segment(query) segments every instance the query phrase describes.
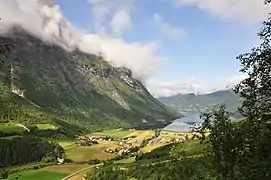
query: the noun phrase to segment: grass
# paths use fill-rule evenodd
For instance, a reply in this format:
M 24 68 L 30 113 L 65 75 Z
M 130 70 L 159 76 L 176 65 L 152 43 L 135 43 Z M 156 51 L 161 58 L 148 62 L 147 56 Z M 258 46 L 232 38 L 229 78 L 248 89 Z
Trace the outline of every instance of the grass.
M 47 179 L 54 180 L 59 180 L 66 176 L 79 170 L 85 168 L 89 166 L 88 164 L 68 164 L 66 165 L 60 165 L 50 166 L 37 170 L 33 170 L 25 171 L 17 173 L 11 174 L 7 180 L 14 180 L 18 177 L 19 180 L 49 180 Z
M 76 146 L 75 141 L 59 141 L 58 144 L 64 148 L 66 150 L 72 148 L 74 148 Z
M 204 154 L 208 152 L 209 150 L 209 146 L 208 142 L 204 141 L 202 144 L 200 141 L 201 140 L 186 140 L 186 141 L 182 143 L 178 143 L 172 150 L 172 153 L 178 156 L 182 155 L 189 156 L 196 156 Z
M 56 172 L 66 174 L 70 174 L 75 172 L 79 170 L 87 167 L 91 165 L 85 164 L 64 164 L 66 165 L 61 165 L 49 166 L 41 169 L 48 172 Z
M 0 131 L 6 133 L 16 133 L 20 134 L 24 132 L 25 131 L 26 131 L 24 128 L 15 123 L 2 123 L 4 124 L 0 124 Z
M 149 145 L 142 148 L 141 151 L 145 153 L 148 152 L 150 152 L 155 149 L 163 146 L 167 144 L 163 143 L 154 143 L 153 145 Z
M 131 163 L 135 162 L 135 157 L 130 157 L 128 158 L 122 159 L 118 161 L 115 162 L 118 163 L 122 163 L 126 164 L 127 163 Z
M 135 136 L 137 137 L 129 141 L 130 142 L 134 142 L 136 140 L 141 140 L 150 138 L 155 135 L 155 132 L 151 130 L 139 130 L 135 131 L 128 135 L 131 136 Z
M 97 144 L 90 146 L 80 146 L 75 144 L 72 146 L 66 146 L 66 148 L 64 148 L 68 158 L 74 161 L 86 161 L 91 159 L 95 159 L 104 160 L 109 159 L 115 156 L 114 154 L 105 153 L 104 150 L 108 148 L 114 148 L 119 147 L 117 144 L 117 142 L 111 141 L 99 141 L 99 144 Z
M 57 129 L 57 127 L 51 124 L 34 124 L 39 128 L 37 129 L 44 130 L 53 130 Z
M 59 180 L 68 175 L 69 174 L 55 172 L 45 171 L 41 170 L 34 170 L 22 172 L 9 175 L 8 179 L 7 180 L 40 180 L 49 180 L 47 179 L 54 180 Z
M 105 130 L 101 132 L 96 132 L 89 135 L 92 136 L 109 136 L 116 139 L 120 139 L 129 135 L 134 131 L 124 130 L 118 130 L 114 129 L 112 130 Z

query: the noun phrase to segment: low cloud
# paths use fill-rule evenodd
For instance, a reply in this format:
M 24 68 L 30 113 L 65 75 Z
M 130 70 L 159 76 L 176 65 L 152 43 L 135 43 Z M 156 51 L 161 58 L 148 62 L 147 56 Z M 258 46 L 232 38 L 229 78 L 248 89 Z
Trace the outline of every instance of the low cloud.
M 176 6 L 195 6 L 202 10 L 207 12 L 213 14 L 213 15 L 223 19 L 228 19 L 233 21 L 244 22 L 261 22 L 267 19 L 268 15 L 268 14 L 271 10 L 271 5 L 264 5 L 264 0 L 172 0 Z
M 94 34 L 86 33 L 86 31 L 75 27 L 63 16 L 59 6 L 50 0 L 0 0 L 0 15 L 1 19 L 0 24 L 0 33 L 2 34 L 6 33 L 15 25 L 19 25 L 27 31 L 45 41 L 57 44 L 69 50 L 71 50 L 77 47 L 82 51 L 88 53 L 93 53 L 97 54 L 101 51 L 104 55 L 106 60 L 116 66 L 123 66 L 132 70 L 134 77 L 144 80 L 159 70 L 163 58 L 156 54 L 157 44 L 153 42 L 144 44 L 142 43 L 128 43 L 120 39 Z M 99 11 L 101 20 L 108 10 L 104 9 Z M 121 20 L 117 16 L 114 23 L 126 24 L 125 21 Z M 102 3 L 107 2 L 107 0 L 89 0 L 93 3 Z M 116 32 L 120 32 L 123 29 L 115 29 Z
M 159 31 L 159 35 L 162 37 L 166 37 L 176 39 L 174 38 L 179 38 L 185 35 L 185 31 L 182 28 L 178 27 L 173 27 L 168 24 L 162 17 L 162 16 L 157 13 L 153 15 L 152 23 L 157 30 Z
M 148 90 L 156 97 L 164 97 L 171 96 L 179 94 L 195 93 L 200 94 L 204 94 L 214 92 L 220 90 L 230 89 L 232 88 L 248 76 L 242 74 L 240 75 L 233 76 L 222 82 L 209 85 L 204 85 L 197 79 L 193 77 L 188 79 L 181 83 L 171 82 L 164 82 L 153 84 L 149 83 L 148 85 L 147 83 Z

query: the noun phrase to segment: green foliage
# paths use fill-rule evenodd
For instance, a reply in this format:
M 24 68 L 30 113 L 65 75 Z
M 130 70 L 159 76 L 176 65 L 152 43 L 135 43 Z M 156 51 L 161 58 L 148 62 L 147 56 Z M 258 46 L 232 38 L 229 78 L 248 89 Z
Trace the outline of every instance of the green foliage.
M 8 179 L 6 180 L 17 180 L 15 179 L 24 180 L 48 180 L 48 177 L 51 180 L 59 180 L 67 176 L 69 174 L 63 173 L 53 172 L 49 171 L 37 170 L 33 170 L 29 171 L 16 173 L 9 175 Z
M 8 55 L 7 54 L 13 49 L 11 48 L 14 48 L 12 45 L 1 42 L 0 43 L 0 68 L 1 68 L 4 62 L 4 57 Z
M 51 124 L 35 124 L 35 127 L 36 125 L 38 129 L 45 130 L 54 130 L 58 128 Z
M 0 166 L 3 167 L 7 166 L 24 164 L 29 162 L 38 161 L 45 157 L 54 157 L 53 159 L 55 162 L 57 157 L 62 157 L 64 154 L 64 150 L 62 147 L 55 143 L 51 143 L 43 141 L 41 139 L 29 136 L 26 136 L 22 137 L 18 137 L 11 139 L 0 139 Z M 49 159 L 51 158 L 46 158 Z
M 17 135 L 22 135 L 27 132 L 26 131 L 23 127 L 22 127 L 17 124 L 13 123 L 0 123 L 0 137 L 12 136 Z
M 155 129 L 155 137 L 158 137 L 161 133 L 161 129 Z
M 5 169 L 1 168 L 0 169 L 0 179 L 7 179 L 9 175 L 7 171 Z
M 221 107 L 217 110 L 213 110 L 213 112 L 203 115 L 204 123 L 201 132 L 204 134 L 205 129 L 210 131 L 209 139 L 211 146 L 211 154 L 213 155 L 215 167 L 218 174 L 221 179 L 250 179 L 271 179 L 271 158 L 270 154 L 271 144 L 271 127 L 270 123 L 271 115 L 270 111 L 271 109 L 271 75 L 271 38 L 270 34 L 271 30 L 271 16 L 265 23 L 259 35 L 262 41 L 261 45 L 257 48 L 253 48 L 251 53 L 242 54 L 238 58 L 242 65 L 241 72 L 245 73 L 249 76 L 235 87 L 235 92 L 240 94 L 242 101 L 240 111 L 244 118 L 243 120 L 235 123 L 232 123 L 229 118 L 229 113 L 225 111 L 225 107 Z
M 101 180 L 106 179 L 127 179 L 131 178 L 142 179 L 166 179 L 189 179 L 197 180 L 206 179 L 215 179 L 215 175 L 213 170 L 212 157 L 210 156 L 204 156 L 208 148 L 208 144 L 206 143 L 200 144 L 200 140 L 189 140 L 189 141 L 182 143 L 171 144 L 164 146 L 158 148 L 148 153 L 142 154 L 136 156 L 136 162 L 129 164 L 123 165 L 119 165 L 111 163 L 105 165 L 105 166 L 90 172 L 88 176 L 90 180 L 91 179 L 97 179 Z M 184 157 L 182 152 L 190 153 L 188 157 Z
M 193 140 L 189 139 L 185 141 L 175 144 L 171 150 L 170 155 L 176 158 L 183 157 L 199 156 L 203 156 L 209 154 L 210 148 L 210 143 L 207 141 L 202 142 L 199 140 Z
M 139 155 L 136 157 L 136 161 L 145 161 L 162 160 L 173 159 L 173 158 L 170 153 L 172 148 L 173 148 L 174 144 L 169 144 L 153 150 L 151 152 Z
M 43 123 L 57 126 L 61 123 L 60 128 L 65 123 L 65 129 L 78 133 L 107 129 L 119 128 L 121 127 L 128 128 L 140 126 L 143 118 L 147 120 L 146 126 L 163 126 L 170 120 L 179 115 L 169 110 L 153 98 L 138 80 L 132 78 L 131 72 L 123 68 L 114 68 L 105 61 L 102 56 L 90 55 L 78 51 L 68 52 L 57 46 L 47 44 L 29 35 L 20 29 L 15 27 L 12 41 L 7 37 L 0 37 L 0 41 L 4 43 L 8 43 L 12 42 L 14 46 L 13 50 L 9 56 L 0 57 L 4 62 L 0 72 L 0 81 L 4 83 L 6 94 L 18 97 L 10 104 L 13 98 L 0 98 L 0 114 L 7 120 L 13 120 L 25 125 L 31 125 Z M 138 85 L 137 89 L 128 85 L 121 79 L 121 75 L 126 75 Z M 18 90 L 24 92 L 22 98 L 12 93 L 9 89 Z M 115 75 L 111 77 L 104 77 L 100 75 L 108 72 L 113 71 Z M 91 69 L 96 69 L 98 73 L 92 76 Z M 22 114 L 18 115 L 13 111 L 21 110 Z M 164 119 L 165 123 L 156 120 L 158 119 Z M 71 127 L 66 127 L 67 123 Z
M 0 94 L 1 92 L 0 101 L 0 123 L 1 121 L 3 122 L 7 120 L 11 120 L 20 118 L 22 115 L 22 104 L 19 102 L 22 102 L 20 98 L 10 92 L 11 91 L 0 82 Z
M 154 180 L 158 179 L 163 180 L 174 180 L 178 179 L 193 180 L 207 180 L 216 179 L 210 175 L 212 175 L 212 166 L 208 157 L 200 158 L 185 158 L 181 160 L 175 161 L 164 162 L 150 163 L 135 163 L 131 165 L 126 165 L 124 166 L 112 164 L 106 165 L 101 169 L 96 169 L 88 174 L 88 180 L 104 180 L 108 179 L 121 180 L 125 179 L 134 178 L 140 180 Z

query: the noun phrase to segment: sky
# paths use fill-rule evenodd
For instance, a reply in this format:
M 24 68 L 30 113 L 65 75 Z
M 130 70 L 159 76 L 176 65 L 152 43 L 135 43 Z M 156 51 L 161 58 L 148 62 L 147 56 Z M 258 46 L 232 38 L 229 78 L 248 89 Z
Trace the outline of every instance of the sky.
M 267 19 L 268 14 L 271 10 L 270 6 L 264 5 L 263 0 L 54 0 L 4 0 L 0 0 L 0 15 L 6 26 L 1 27 L 8 27 L 7 24 L 21 24 L 34 34 L 46 40 L 55 41 L 56 37 L 65 35 L 64 39 L 72 47 L 76 46 L 83 51 L 89 53 L 95 53 L 102 52 L 106 60 L 110 62 L 115 66 L 124 66 L 131 69 L 135 78 L 140 79 L 154 96 L 168 96 L 180 93 L 206 93 L 232 86 L 247 76 L 239 73 L 240 63 L 235 57 L 242 53 L 249 52 L 253 46 L 257 46 L 260 42 L 257 36 L 263 21 Z M 51 19 L 44 24 L 44 17 Z M 18 18 L 12 18 L 15 11 Z

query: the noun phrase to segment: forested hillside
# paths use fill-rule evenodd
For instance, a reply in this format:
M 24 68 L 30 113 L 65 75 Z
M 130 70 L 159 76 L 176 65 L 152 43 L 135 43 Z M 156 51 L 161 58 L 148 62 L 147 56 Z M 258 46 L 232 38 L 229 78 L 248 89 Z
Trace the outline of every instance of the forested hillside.
M 69 122 L 69 126 L 75 126 L 79 129 L 91 130 L 105 128 L 148 126 L 164 126 L 170 120 L 178 116 L 178 114 L 168 109 L 161 103 L 151 96 L 141 82 L 133 78 L 130 70 L 123 68 L 115 68 L 110 65 L 100 56 L 86 54 L 76 50 L 69 52 L 56 45 L 46 43 L 28 34 L 21 27 L 16 27 L 0 38 L 2 44 L 9 44 L 13 47 L 7 56 L 1 56 L 3 63 L 0 72 L 0 80 L 4 85 L 2 88 L 8 87 L 13 93 L 21 97 L 14 97 L 13 106 L 21 106 L 24 115 L 13 119 L 19 121 L 24 124 L 35 123 L 34 121 L 41 123 L 50 123 L 62 126 Z

